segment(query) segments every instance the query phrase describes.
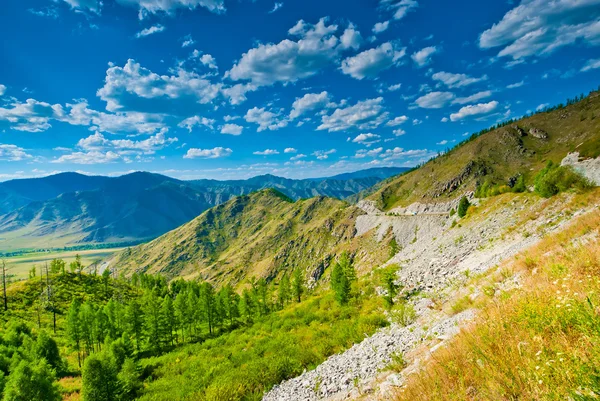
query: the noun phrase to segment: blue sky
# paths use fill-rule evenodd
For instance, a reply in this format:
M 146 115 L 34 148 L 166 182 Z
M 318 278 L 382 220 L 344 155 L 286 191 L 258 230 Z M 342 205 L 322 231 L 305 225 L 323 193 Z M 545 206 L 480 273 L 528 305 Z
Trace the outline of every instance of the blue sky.
M 0 180 L 36 176 L 62 171 L 117 175 L 137 170 L 153 171 L 179 178 L 242 178 L 267 173 L 296 178 L 324 176 L 377 166 L 413 166 L 463 139 L 466 134 L 597 88 L 600 82 L 600 0 L 447 1 L 417 0 L 281 0 L 3 0 L 0 9 L 1 58 L 0 69 Z

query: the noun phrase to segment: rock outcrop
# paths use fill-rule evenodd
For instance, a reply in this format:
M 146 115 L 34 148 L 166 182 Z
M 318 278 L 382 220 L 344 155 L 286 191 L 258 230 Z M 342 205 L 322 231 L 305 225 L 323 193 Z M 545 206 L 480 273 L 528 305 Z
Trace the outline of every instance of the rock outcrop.
M 588 179 L 595 185 L 600 186 L 600 157 L 591 159 L 586 159 L 580 160 L 579 154 L 578 152 L 574 152 L 568 154 L 561 162 L 561 166 L 570 166 L 580 173 Z

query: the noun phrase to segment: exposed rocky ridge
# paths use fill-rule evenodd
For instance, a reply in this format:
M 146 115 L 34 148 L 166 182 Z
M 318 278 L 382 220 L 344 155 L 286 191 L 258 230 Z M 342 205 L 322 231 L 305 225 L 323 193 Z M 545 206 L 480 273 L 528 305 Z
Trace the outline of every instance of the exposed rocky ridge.
M 596 185 L 600 185 L 600 157 L 596 158 L 592 158 L 584 159 L 580 160 L 579 152 L 574 152 L 568 154 L 561 162 L 561 166 L 570 166 L 583 175 Z
M 598 205 L 565 213 L 564 206 L 570 195 L 561 195 L 560 199 L 548 200 L 526 195 L 506 195 L 485 200 L 474 215 L 462 220 L 459 226 L 451 228 L 452 218 L 441 216 L 423 215 L 395 217 L 387 215 L 375 208 L 372 202 L 362 202 L 358 205 L 368 214 L 359 216 L 356 225 L 357 235 L 377 235 L 391 229 L 403 249 L 388 262 L 400 265 L 398 280 L 406 291 L 423 290 L 424 298 L 413 300 L 419 318 L 417 322 L 408 327 L 393 325 L 380 331 L 343 353 L 333 356 L 314 370 L 282 383 L 267 393 L 263 399 L 267 401 L 324 400 L 339 400 L 363 396 L 367 399 L 384 399 L 390 388 L 402 384 L 402 375 L 380 371 L 391 361 L 391 355 L 397 352 L 407 353 L 421 345 L 429 335 L 435 338 L 430 347 L 439 347 L 439 341 L 446 341 L 458 332 L 458 324 L 474 316 L 473 310 L 449 317 L 430 308 L 431 302 L 427 297 L 434 293 L 443 300 L 458 284 L 467 280 L 467 273 L 481 273 L 538 242 L 545 233 L 559 230 L 574 217 L 588 212 L 597 213 Z M 417 241 L 409 240 L 418 226 L 424 227 L 421 236 L 417 230 Z M 515 286 L 510 278 L 504 287 Z M 519 224 L 518 233 L 510 230 Z M 424 330 L 425 325 L 432 329 Z M 447 205 L 438 208 L 446 209 Z

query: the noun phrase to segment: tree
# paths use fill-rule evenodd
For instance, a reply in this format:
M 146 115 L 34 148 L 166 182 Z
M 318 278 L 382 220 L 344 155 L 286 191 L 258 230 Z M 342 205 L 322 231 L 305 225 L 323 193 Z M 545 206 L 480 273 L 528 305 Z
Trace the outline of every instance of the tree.
M 221 289 L 219 293 L 219 297 L 223 306 L 223 318 L 228 320 L 231 327 L 239 316 L 239 306 L 240 298 L 231 285 L 227 285 Z
M 458 216 L 461 218 L 465 217 L 468 209 L 471 205 L 468 199 L 464 196 L 460 199 L 457 211 Z
M 176 331 L 178 328 L 181 332 L 181 337 L 183 342 L 185 342 L 185 333 L 190 327 L 190 319 L 188 314 L 187 295 L 185 291 L 180 291 L 177 295 L 173 306 L 174 308 L 176 327 Z
M 291 284 L 288 275 L 285 273 L 279 283 L 278 300 L 280 308 L 284 309 L 284 307 L 289 301 L 291 297 Z
M 49 336 L 45 331 L 41 331 L 38 335 L 36 342 L 33 347 L 33 350 L 36 357 L 40 359 L 42 358 L 46 360 L 51 367 L 59 374 L 63 372 L 65 367 L 65 363 L 61 357 L 56 341 Z
M 69 267 L 72 273 L 78 273 L 80 277 L 83 267 L 81 260 L 81 258 L 79 254 L 76 254 L 75 260 L 74 261 L 70 263 Z
M 115 401 L 119 400 L 120 387 L 117 377 L 117 369 L 113 360 L 105 353 L 100 353 L 89 356 L 85 362 L 82 371 L 82 392 L 84 401 Z
M 53 259 L 50 264 L 50 270 L 52 274 L 64 274 L 66 264 L 64 260 L 60 259 Z
M 2 259 L 2 273 L 3 293 L 3 303 L 4 311 L 8 311 L 7 297 L 6 284 L 6 263 L 4 259 Z
M 175 330 L 176 324 L 174 308 L 172 299 L 169 295 L 165 295 L 161 307 L 161 331 L 163 342 L 173 344 L 173 331 Z
M 254 315 L 254 304 L 251 293 L 248 289 L 244 289 L 241 296 L 239 304 L 239 313 L 245 323 L 250 323 Z
M 203 283 L 201 286 L 201 298 L 200 296 L 201 305 L 205 320 L 208 324 L 209 330 L 209 334 L 213 335 L 213 328 L 216 318 L 216 312 L 214 290 L 213 286 L 209 283 Z
M 514 193 L 522 193 L 527 191 L 527 188 L 524 175 L 520 174 L 522 175 L 519 175 L 512 189 Z
M 381 284 L 387 293 L 383 297 L 387 307 L 390 309 L 394 306 L 394 299 L 396 296 L 400 287 L 395 281 L 397 277 L 396 274 L 398 267 L 397 265 L 392 265 L 380 270 L 380 278 Z
M 78 360 L 78 364 L 81 368 L 81 331 L 79 317 L 80 307 L 80 303 L 77 299 L 73 299 L 70 306 L 67 316 L 67 334 L 71 342 L 71 344 L 77 352 Z
M 121 401 L 125 401 L 134 400 L 142 387 L 142 383 L 140 379 L 140 374 L 136 363 L 133 359 L 127 358 L 124 362 L 118 375 L 118 379 L 121 387 Z
M 301 298 L 303 294 L 305 289 L 304 285 L 304 281 L 301 270 L 300 269 L 296 269 L 293 274 L 293 278 L 292 289 L 294 297 L 298 303 L 301 302 Z
M 32 361 L 22 360 L 12 370 L 6 381 L 3 401 L 28 401 L 32 400 L 41 401 L 58 401 L 62 398 L 56 385 L 54 384 L 55 376 L 49 364 L 43 359 L 40 359 Z
M 334 292 L 336 299 L 340 305 L 346 305 L 351 297 L 353 281 L 356 281 L 356 274 L 351 260 L 347 252 L 343 252 L 336 263 L 335 263 L 331 273 L 331 287 Z
M 102 281 L 104 285 L 105 289 L 105 293 L 108 294 L 108 290 L 110 279 L 110 277 L 111 273 L 109 268 L 105 268 L 103 272 L 102 273 Z
M 151 349 L 155 351 L 159 350 L 161 345 L 162 340 L 161 319 L 161 315 L 160 311 L 161 307 L 161 303 L 157 295 L 156 295 L 151 291 L 147 291 L 143 298 L 144 323 L 143 327 L 146 338 Z
M 400 250 L 399 246 L 395 237 L 392 232 L 392 237 L 389 243 L 389 257 L 391 258 L 397 254 Z
M 136 346 L 136 350 L 140 353 L 140 346 L 142 339 L 142 334 L 144 319 L 143 313 L 140 306 L 138 302 L 134 298 L 127 306 L 125 310 L 125 329 L 127 334 L 135 340 Z

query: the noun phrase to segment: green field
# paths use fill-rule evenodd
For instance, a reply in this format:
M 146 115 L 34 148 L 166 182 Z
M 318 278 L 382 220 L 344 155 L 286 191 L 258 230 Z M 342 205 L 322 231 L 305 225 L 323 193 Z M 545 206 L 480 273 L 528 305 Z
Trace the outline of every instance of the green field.
M 83 265 L 87 267 L 100 260 L 105 259 L 123 248 L 109 248 L 105 249 L 84 250 L 76 251 L 56 251 L 33 253 L 7 258 L 5 260 L 7 265 L 8 273 L 16 280 L 27 278 L 29 271 L 34 265 L 38 267 L 56 258 L 62 259 L 66 261 L 67 265 L 74 260 L 78 253 L 81 257 Z

